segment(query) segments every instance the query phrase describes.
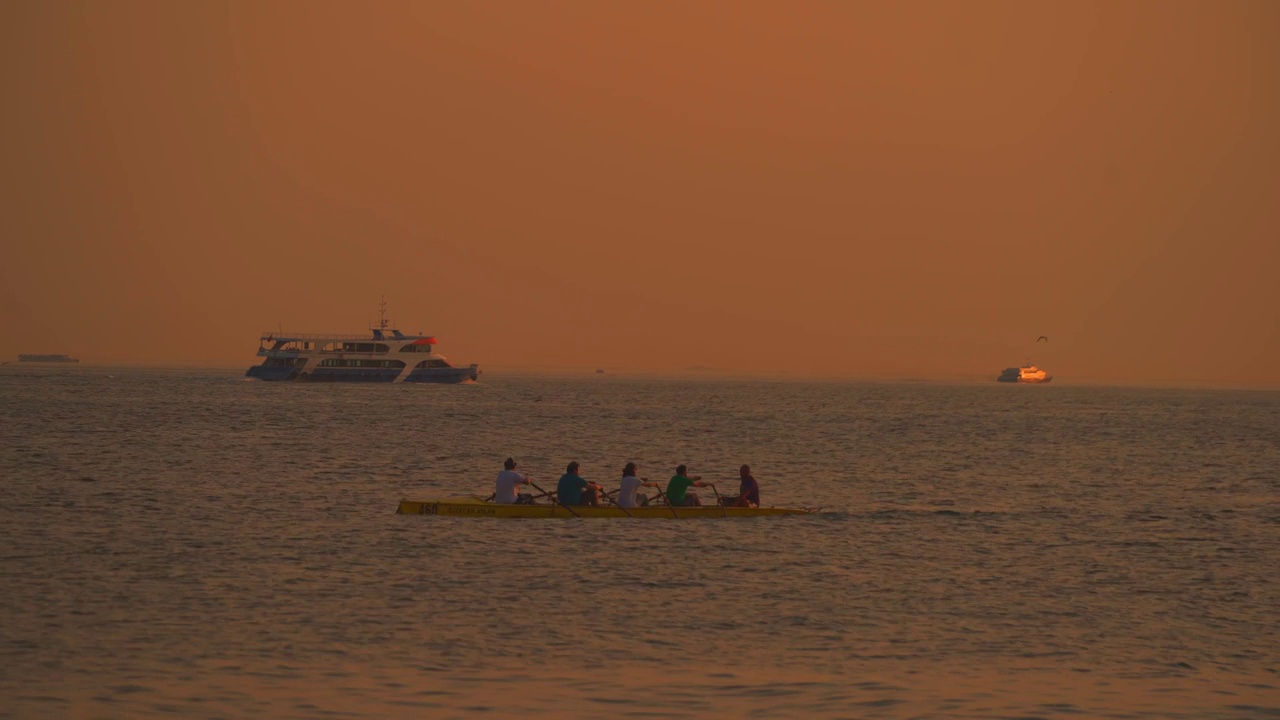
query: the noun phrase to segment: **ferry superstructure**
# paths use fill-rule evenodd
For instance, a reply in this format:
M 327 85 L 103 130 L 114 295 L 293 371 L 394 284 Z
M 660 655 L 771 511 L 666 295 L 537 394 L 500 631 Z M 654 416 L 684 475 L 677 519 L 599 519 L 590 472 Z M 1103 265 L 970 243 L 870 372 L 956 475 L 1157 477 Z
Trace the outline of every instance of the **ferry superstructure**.
M 435 351 L 436 337 L 426 335 L 409 335 L 388 327 L 384 302 L 379 324 L 364 335 L 338 335 L 271 332 L 262 334 L 257 356 L 265 358 L 261 365 L 249 367 L 246 377 L 272 381 L 452 383 L 477 380 L 479 372 L 477 364 L 456 368 Z
M 996 378 L 999 382 L 1022 383 L 1046 383 L 1052 381 L 1052 376 L 1048 375 L 1045 371 L 1038 368 L 1034 365 L 1029 365 L 1007 368 Z

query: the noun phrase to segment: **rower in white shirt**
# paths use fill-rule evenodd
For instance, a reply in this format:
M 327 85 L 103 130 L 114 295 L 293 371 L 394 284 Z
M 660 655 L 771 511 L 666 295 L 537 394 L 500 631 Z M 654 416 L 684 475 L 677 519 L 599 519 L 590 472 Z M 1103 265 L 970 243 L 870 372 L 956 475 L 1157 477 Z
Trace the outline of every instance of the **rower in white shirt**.
M 497 474 L 494 501 L 500 504 L 527 504 L 532 503 L 532 496 L 527 494 L 517 495 L 517 485 L 527 485 L 531 482 L 522 474 L 515 471 L 517 463 L 511 458 L 507 458 L 504 463 L 504 470 Z
M 628 462 L 624 468 L 620 487 L 616 501 L 619 506 L 626 508 L 633 508 L 638 507 L 637 494 L 641 487 L 660 487 L 657 483 L 648 481 L 637 477 L 638 468 L 635 462 Z M 647 498 L 643 504 L 647 505 Z

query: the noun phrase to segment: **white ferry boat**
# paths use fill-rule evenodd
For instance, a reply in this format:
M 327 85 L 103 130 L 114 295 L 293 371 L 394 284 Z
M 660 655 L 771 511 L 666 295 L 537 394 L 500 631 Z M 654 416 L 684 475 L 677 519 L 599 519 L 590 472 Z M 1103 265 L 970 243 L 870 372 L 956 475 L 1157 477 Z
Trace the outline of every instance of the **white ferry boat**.
M 1038 368 L 1034 365 L 1024 365 L 1026 366 L 1006 368 L 996 379 L 1000 382 L 1021 383 L 1046 383 L 1052 381 L 1052 376 L 1048 375 L 1045 371 Z
M 478 379 L 478 365 L 455 367 L 435 351 L 436 337 L 423 335 L 408 335 L 388 327 L 384 302 L 381 307 L 379 324 L 365 335 L 336 335 L 283 333 L 263 333 L 257 355 L 265 358 L 262 364 L 248 368 L 245 376 L 262 380 L 283 381 L 456 383 Z

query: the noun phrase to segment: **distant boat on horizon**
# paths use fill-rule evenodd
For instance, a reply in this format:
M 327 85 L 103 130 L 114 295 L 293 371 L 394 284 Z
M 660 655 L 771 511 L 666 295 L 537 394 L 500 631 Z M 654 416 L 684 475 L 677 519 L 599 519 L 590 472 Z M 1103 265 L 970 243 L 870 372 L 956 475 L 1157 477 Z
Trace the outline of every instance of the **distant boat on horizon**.
M 79 363 L 80 360 L 65 354 L 18 354 L 18 361 L 22 363 Z
M 997 382 L 1038 384 L 1050 382 L 1053 378 L 1044 371 L 1033 365 L 1029 364 L 1024 366 L 1007 368 L 997 377 Z

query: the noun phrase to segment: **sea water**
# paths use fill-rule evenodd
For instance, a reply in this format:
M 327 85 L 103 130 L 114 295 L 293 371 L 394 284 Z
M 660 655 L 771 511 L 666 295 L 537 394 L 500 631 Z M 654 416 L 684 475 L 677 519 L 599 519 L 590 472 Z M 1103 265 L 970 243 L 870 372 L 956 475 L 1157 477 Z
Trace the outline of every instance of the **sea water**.
M 1277 717 L 1280 701 L 1280 393 L 996 384 L 844 383 L 484 376 L 461 387 L 260 383 L 231 372 L 5 368 L 0 386 L 0 718 L 631 717 L 964 717 Z M 733 493 L 739 464 L 751 464 L 765 505 L 822 507 L 815 516 L 717 520 L 504 520 L 395 515 L 398 500 L 487 493 L 508 455 L 541 487 L 551 487 L 571 459 L 586 477 L 614 487 L 627 460 L 639 463 L 642 476 L 665 482 L 677 464 Z

